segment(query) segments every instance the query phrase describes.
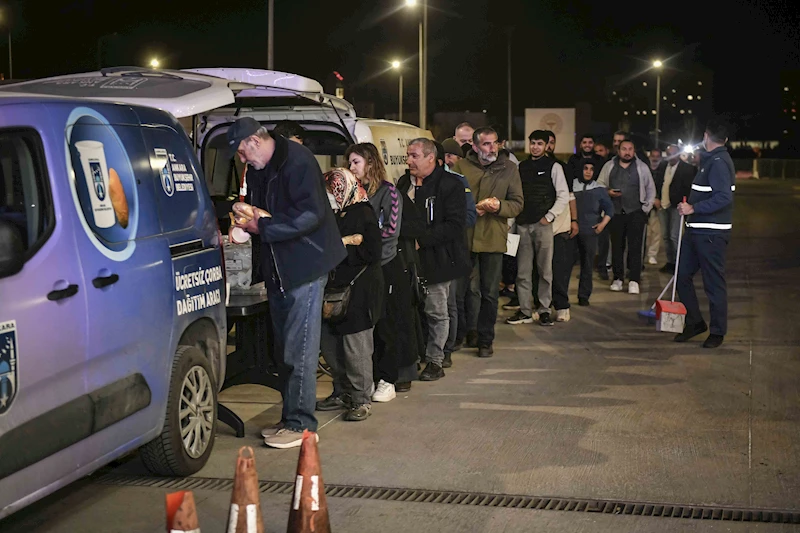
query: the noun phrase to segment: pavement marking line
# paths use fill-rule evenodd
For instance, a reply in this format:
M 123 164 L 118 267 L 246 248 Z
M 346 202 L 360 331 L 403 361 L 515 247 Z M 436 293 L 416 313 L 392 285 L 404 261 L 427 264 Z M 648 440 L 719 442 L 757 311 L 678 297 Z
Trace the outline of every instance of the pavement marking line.
M 472 396 L 475 394 L 469 393 L 434 393 L 432 394 L 427 395 L 429 396 L 446 397 L 455 396 Z
M 559 414 L 566 414 L 574 410 L 577 416 L 586 416 L 587 408 L 583 407 L 555 406 L 536 406 L 514 405 L 499 404 L 477 403 L 463 402 L 459 404 L 459 409 L 468 409 L 494 411 L 531 412 Z M 592 411 L 604 407 L 592 407 Z M 604 406 L 607 408 L 611 408 L 613 406 Z
M 498 385 L 534 385 L 540 382 L 529 380 L 513 380 L 491 379 L 478 379 L 467 380 L 466 384 L 491 385 L 497 384 Z
M 553 369 L 535 368 L 531 368 L 527 369 L 488 369 L 480 371 L 479 375 L 494 375 L 504 373 L 516 373 L 539 372 L 548 372 L 553 371 Z
M 317 433 L 322 429 L 337 419 L 341 417 L 344 413 L 345 412 L 342 412 L 318 428 Z

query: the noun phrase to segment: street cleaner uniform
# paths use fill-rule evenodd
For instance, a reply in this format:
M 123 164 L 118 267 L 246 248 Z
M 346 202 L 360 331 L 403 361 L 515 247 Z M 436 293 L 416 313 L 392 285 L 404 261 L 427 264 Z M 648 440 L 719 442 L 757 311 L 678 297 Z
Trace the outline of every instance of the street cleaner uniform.
M 688 202 L 694 209 L 694 213 L 688 216 L 685 236 L 682 243 L 677 283 L 677 292 L 687 311 L 686 328 L 704 324 L 693 282 L 694 275 L 700 270 L 710 306 L 710 334 L 724 336 L 727 331 L 727 291 L 725 275 L 725 257 L 732 227 L 733 203 L 733 193 L 735 189 L 735 168 L 726 147 L 719 147 L 709 152 L 702 152 L 699 172 L 695 176 Z

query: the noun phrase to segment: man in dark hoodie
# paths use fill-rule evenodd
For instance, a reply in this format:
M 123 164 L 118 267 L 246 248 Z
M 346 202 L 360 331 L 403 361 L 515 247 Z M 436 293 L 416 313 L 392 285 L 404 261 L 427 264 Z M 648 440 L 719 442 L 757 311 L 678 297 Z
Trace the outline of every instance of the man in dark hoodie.
M 300 144 L 281 137 L 272 138 L 267 129 L 250 116 L 236 121 L 227 132 L 228 148 L 253 170 L 248 176 L 249 195 L 254 208 L 250 219 L 238 225 L 260 238 L 263 277 L 266 281 L 278 360 L 283 362 L 280 369 L 284 384 L 282 417 L 279 424 L 264 429 L 262 433 L 268 446 L 281 449 L 301 446 L 303 430 L 317 431 L 317 420 L 314 415 L 316 400 L 316 372 L 320 349 L 322 302 L 328 275 L 347 255 L 328 199 L 319 165 L 310 151 Z

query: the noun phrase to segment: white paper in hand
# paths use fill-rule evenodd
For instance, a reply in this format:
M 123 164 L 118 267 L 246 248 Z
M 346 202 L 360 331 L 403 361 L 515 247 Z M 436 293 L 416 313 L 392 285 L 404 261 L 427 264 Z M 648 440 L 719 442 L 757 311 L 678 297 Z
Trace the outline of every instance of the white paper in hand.
M 520 241 L 520 235 L 518 234 L 509 233 L 507 236 L 507 250 L 504 254 L 514 257 L 516 257 Z

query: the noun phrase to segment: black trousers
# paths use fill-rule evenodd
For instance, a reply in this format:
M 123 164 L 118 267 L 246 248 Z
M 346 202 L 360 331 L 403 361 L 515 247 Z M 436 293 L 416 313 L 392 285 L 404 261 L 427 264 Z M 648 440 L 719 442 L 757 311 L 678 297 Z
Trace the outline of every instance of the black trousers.
M 596 265 L 597 269 L 606 268 L 610 246 L 610 236 L 609 223 L 598 236 L 598 248 Z
M 593 289 L 593 273 L 594 259 L 598 246 L 598 235 L 594 233 L 589 233 L 585 234 L 580 234 L 576 237 L 577 243 L 577 247 L 580 258 L 580 278 L 578 292 L 578 299 L 589 299 Z
M 614 280 L 625 280 L 625 263 L 624 259 L 626 248 L 628 253 L 628 263 L 630 274 L 630 281 L 640 282 L 642 269 L 642 256 L 644 233 L 647 222 L 647 214 L 640 210 L 632 213 L 615 214 L 608 226 L 610 230 L 612 251 L 612 264 L 614 276 Z
M 703 321 L 693 281 L 695 275 L 699 269 L 703 278 L 704 289 L 709 301 L 710 311 L 710 334 L 725 335 L 727 331 L 727 289 L 725 275 L 726 252 L 730 237 L 726 231 L 715 234 L 697 234 L 688 228 L 682 242 L 677 284 L 677 292 L 687 311 L 686 326 L 698 324 Z
M 571 275 L 574 264 L 574 245 L 575 239 L 569 239 L 570 232 L 567 232 L 554 235 L 553 250 L 553 272 L 552 295 L 553 306 L 555 310 L 561 310 L 570 308 L 569 298 L 568 294 Z
M 401 296 L 405 293 L 398 290 L 400 285 L 408 283 L 401 258 L 398 256 L 382 267 L 385 282 L 384 309 L 384 316 L 377 323 L 374 331 L 373 378 L 377 382 L 381 379 L 392 384 L 397 383 L 399 364 L 398 355 L 398 327 L 403 321 L 402 314 L 408 310 L 403 308 L 411 304 Z

